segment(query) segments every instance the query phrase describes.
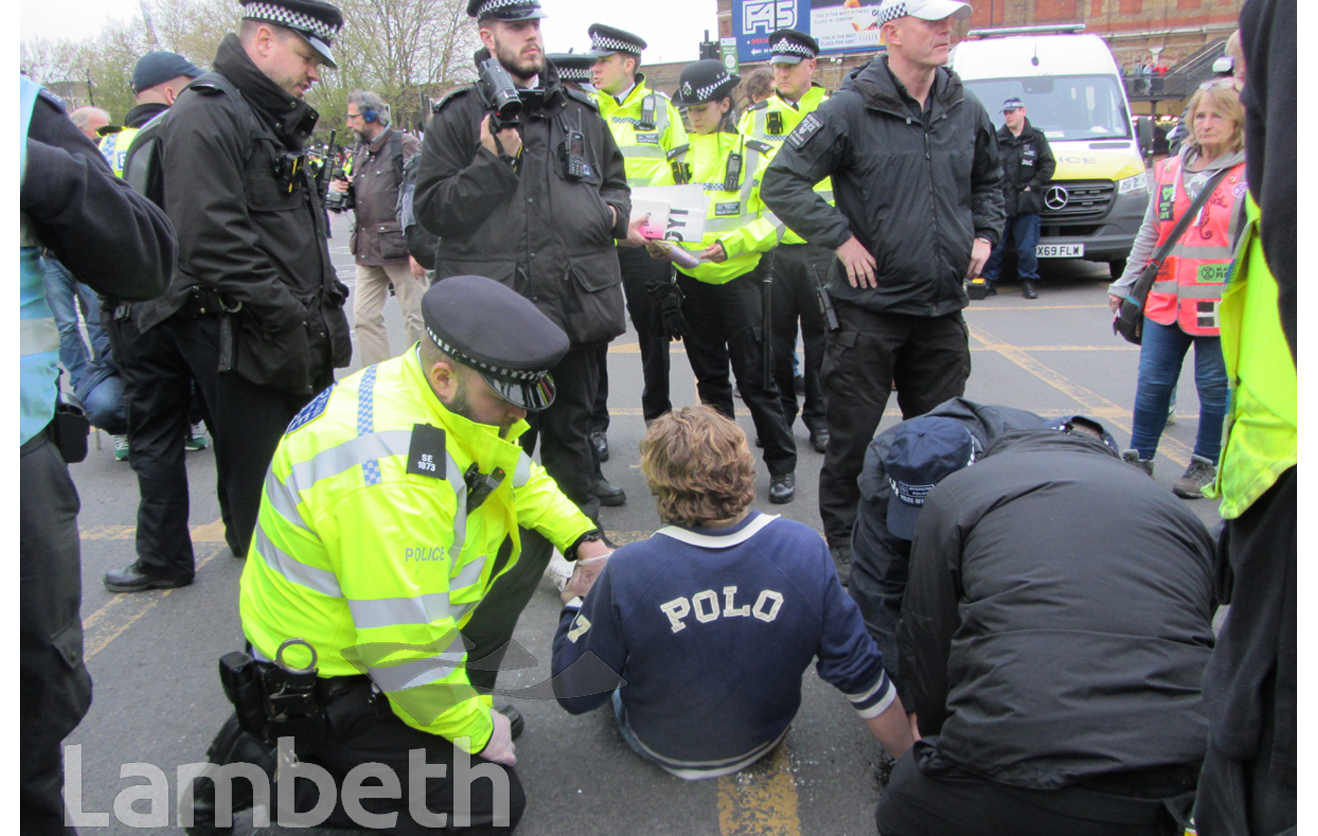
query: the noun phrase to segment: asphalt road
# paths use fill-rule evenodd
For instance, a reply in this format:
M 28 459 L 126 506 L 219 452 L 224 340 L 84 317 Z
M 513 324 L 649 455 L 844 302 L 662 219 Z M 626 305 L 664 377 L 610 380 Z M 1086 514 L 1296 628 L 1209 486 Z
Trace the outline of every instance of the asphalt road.
M 101 585 L 104 572 L 133 562 L 137 484 L 128 464 L 115 462 L 108 437 L 101 434 L 86 461 L 71 468 L 80 493 L 87 664 L 95 681 L 94 705 L 65 748 L 70 806 L 89 816 L 105 816 L 105 827 L 82 826 L 83 833 L 177 833 L 173 804 L 179 766 L 204 760 L 208 744 L 230 710 L 215 674 L 218 656 L 242 646 L 236 599 L 242 564 L 225 549 L 214 487 L 215 469 L 211 450 L 188 454 L 192 529 L 198 567 L 196 583 L 183 589 L 114 596 Z M 623 742 L 607 709 L 572 718 L 550 700 L 520 700 L 528 728 L 517 744 L 518 768 L 530 799 L 519 833 L 525 836 L 611 836 L 618 833 L 712 836 L 873 834 L 873 810 L 881 792 L 874 776 L 880 750 L 842 696 L 809 671 L 805 674 L 803 706 L 784 744 L 773 757 L 734 777 L 687 783 L 635 758 Z M 965 395 L 981 402 L 1012 405 L 1050 416 L 1083 412 L 1105 421 L 1121 444 L 1128 443 L 1139 350 L 1112 336 L 1105 295 L 1106 265 L 1045 260 L 1039 300 L 1026 302 L 1009 283 L 998 296 L 968 308 L 974 369 Z M 629 495 L 625 507 L 604 509 L 602 518 L 614 539 L 623 543 L 649 536 L 659 523 L 636 462 L 644 426 L 640 409 L 640 358 L 633 333 L 615 340 L 609 354 L 612 423 L 606 476 Z M 547 680 L 550 645 L 559 609 L 556 591 L 545 581 L 522 617 L 516 638 L 535 661 L 500 676 L 501 688 L 525 689 Z M 1180 383 L 1177 422 L 1164 435 L 1154 478 L 1168 488 L 1188 463 L 1198 420 L 1191 368 Z M 758 508 L 819 527 L 816 499 L 820 456 L 809 447 L 803 425 L 794 428 L 800 450 L 797 499 L 787 506 L 767 505 L 768 475 L 761 463 L 757 482 Z M 674 405 L 696 403 L 694 381 L 679 344 L 673 344 Z M 344 281 L 353 284 L 345 219 L 338 218 L 331 249 Z M 393 300 L 385 313 L 393 346 L 401 350 L 402 324 Z M 1189 504 L 1212 527 L 1219 522 L 1214 502 L 1202 499 Z M 252 833 L 250 814 L 241 815 L 235 833 Z M 901 420 L 892 400 L 882 426 Z M 737 419 L 753 438 L 753 428 L 743 408 Z

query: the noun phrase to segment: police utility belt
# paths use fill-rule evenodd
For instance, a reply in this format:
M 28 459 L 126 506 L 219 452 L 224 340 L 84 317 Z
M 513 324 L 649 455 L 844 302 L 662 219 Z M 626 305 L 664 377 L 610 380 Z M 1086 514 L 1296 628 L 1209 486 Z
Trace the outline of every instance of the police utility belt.
M 220 678 L 226 696 L 235 707 L 238 723 L 245 730 L 273 745 L 282 737 L 293 737 L 296 750 L 305 751 L 313 749 L 324 740 L 338 718 L 365 708 L 386 715 L 392 710 L 366 675 L 319 677 L 315 649 L 302 638 L 292 638 L 280 644 L 274 662 L 255 659 L 247 652 L 232 652 L 219 659 Z M 296 668 L 284 661 L 285 652 L 292 647 L 303 648 L 312 655 L 308 667 Z

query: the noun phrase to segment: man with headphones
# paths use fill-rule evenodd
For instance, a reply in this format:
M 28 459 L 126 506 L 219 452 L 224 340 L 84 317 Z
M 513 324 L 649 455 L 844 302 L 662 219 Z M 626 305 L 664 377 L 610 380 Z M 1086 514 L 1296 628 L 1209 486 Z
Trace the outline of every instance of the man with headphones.
M 363 366 L 369 366 L 392 357 L 382 314 L 391 284 L 403 312 L 408 346 L 416 343 L 424 333 L 419 301 L 427 287 L 424 268 L 408 255 L 406 236 L 397 220 L 396 211 L 399 189 L 403 182 L 403 163 L 420 149 L 418 138 L 391 127 L 388 105 L 376 92 L 356 90 L 349 94 L 345 118 L 358 143 L 352 152 L 352 178 L 335 179 L 330 189 L 350 194 L 346 206 L 356 209 L 356 222 L 348 246 L 356 261 L 356 283 L 353 293 L 355 339 Z

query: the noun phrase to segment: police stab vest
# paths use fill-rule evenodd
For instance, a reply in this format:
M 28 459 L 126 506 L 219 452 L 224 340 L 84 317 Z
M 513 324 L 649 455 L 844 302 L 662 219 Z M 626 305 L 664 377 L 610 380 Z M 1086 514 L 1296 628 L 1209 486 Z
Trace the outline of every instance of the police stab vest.
M 45 295 L 39 244 L 29 218 L 20 211 L 19 219 L 20 227 L 20 445 L 34 437 L 53 420 L 58 393 L 58 358 L 59 338 L 57 326 Z M 34 109 L 41 87 L 25 76 L 20 76 L 20 192 L 26 171 L 26 140 Z
M 134 140 L 139 132 L 140 128 L 125 128 L 121 131 L 105 136 L 100 142 L 99 149 L 116 176 L 122 178 L 126 159 Z
M 591 95 L 623 155 L 628 183 L 633 188 L 674 184 L 669 169 L 669 152 L 685 144 L 687 137 L 680 118 L 667 95 L 650 90 L 644 85 L 644 74 L 637 74 L 635 85 L 620 105 L 612 95 L 598 91 Z
M 782 142 L 797 126 L 806 115 L 819 107 L 828 97 L 823 88 L 813 84 L 794 107 L 776 93 L 749 108 L 742 116 L 738 128 L 747 137 L 767 143 L 774 150 L 770 153 L 775 155 Z M 831 180 L 827 177 L 814 185 L 814 191 L 830 205 L 835 205 Z M 803 238 L 788 228 L 781 243 L 788 245 L 798 245 L 806 243 Z
M 1145 312 L 1149 319 L 1163 325 L 1179 324 L 1182 330 L 1194 336 L 1218 336 L 1218 307 L 1231 260 L 1239 209 L 1238 202 L 1245 194 L 1244 163 L 1234 167 L 1220 183 L 1163 262 L 1148 296 Z M 1155 199 L 1159 226 L 1159 246 L 1170 235 L 1177 219 L 1190 209 L 1192 201 L 1182 185 L 1181 157 L 1170 157 L 1156 167 Z

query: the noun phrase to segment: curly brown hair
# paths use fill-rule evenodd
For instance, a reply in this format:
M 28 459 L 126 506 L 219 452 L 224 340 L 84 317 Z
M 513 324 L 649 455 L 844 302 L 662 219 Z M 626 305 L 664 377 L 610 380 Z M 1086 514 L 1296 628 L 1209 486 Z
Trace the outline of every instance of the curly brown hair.
M 656 498 L 659 516 L 666 523 L 696 527 L 737 516 L 749 507 L 754 498 L 755 464 L 744 433 L 737 424 L 708 406 L 698 405 L 677 409 L 653 421 L 641 443 L 641 466 L 652 495 Z

